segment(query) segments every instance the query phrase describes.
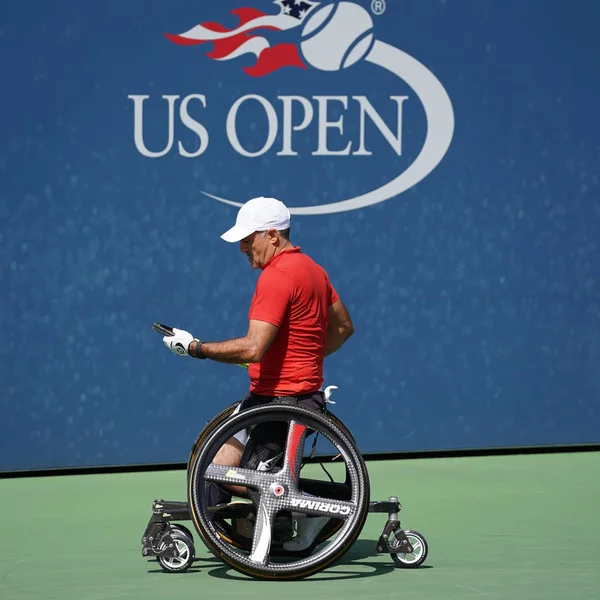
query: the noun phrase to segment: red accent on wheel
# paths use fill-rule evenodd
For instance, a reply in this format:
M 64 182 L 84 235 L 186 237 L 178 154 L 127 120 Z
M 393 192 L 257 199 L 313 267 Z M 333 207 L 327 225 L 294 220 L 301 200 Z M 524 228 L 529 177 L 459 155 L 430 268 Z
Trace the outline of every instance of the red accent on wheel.
M 302 435 L 306 429 L 305 425 L 298 424 L 294 424 L 289 440 L 287 452 L 287 460 L 289 467 L 291 473 L 294 479 L 296 479 L 295 472 L 295 465 L 296 455 L 298 447 L 299 442 Z

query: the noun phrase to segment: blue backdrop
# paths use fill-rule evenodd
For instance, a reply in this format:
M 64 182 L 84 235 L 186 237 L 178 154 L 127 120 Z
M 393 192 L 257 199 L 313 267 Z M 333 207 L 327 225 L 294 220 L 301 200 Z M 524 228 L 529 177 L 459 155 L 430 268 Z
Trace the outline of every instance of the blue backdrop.
M 355 320 L 356 334 L 340 352 L 325 361 L 326 385 L 338 385 L 336 411 L 355 434 L 364 452 L 600 442 L 600 119 L 598 118 L 600 5 L 593 0 L 387 0 L 354 2 L 365 10 L 339 7 L 317 28 L 328 3 L 129 0 L 127 3 L 23 0 L 5 5 L 0 27 L 4 88 L 0 99 L 0 470 L 183 461 L 205 420 L 246 393 L 248 376 L 241 368 L 173 356 L 150 326 L 156 320 L 191 330 L 198 338 L 220 340 L 246 333 L 247 312 L 256 277 L 235 245 L 228 245 L 218 237 L 233 223 L 237 209 L 211 196 L 242 202 L 256 195 L 275 195 L 291 207 L 317 207 L 369 193 L 406 171 L 423 151 L 428 119 L 443 118 L 439 88 L 420 95 L 410 81 L 423 82 L 433 74 L 452 104 L 452 140 L 430 172 L 404 191 L 378 203 L 322 214 L 294 214 L 292 240 L 326 268 Z M 186 46 L 164 34 L 183 34 L 201 23 L 226 41 Z M 260 17 L 249 8 L 278 18 L 271 27 L 233 38 L 226 32 Z M 243 70 L 258 63 L 297 62 L 259 77 Z M 392 71 L 405 69 L 404 54 L 417 60 L 423 67 L 405 78 Z M 443 147 L 445 134 L 429 120 L 429 134 L 433 150 Z M 376 49 L 393 47 L 384 68 L 373 64 Z M 230 124 L 234 124 L 239 146 L 256 157 L 239 154 Z M 319 70 L 338 61 L 348 67 L 336 70 Z M 372 20 L 374 38 L 360 38 Z M 217 48 L 224 61 L 206 55 Z M 360 60 L 349 66 L 352 48 Z

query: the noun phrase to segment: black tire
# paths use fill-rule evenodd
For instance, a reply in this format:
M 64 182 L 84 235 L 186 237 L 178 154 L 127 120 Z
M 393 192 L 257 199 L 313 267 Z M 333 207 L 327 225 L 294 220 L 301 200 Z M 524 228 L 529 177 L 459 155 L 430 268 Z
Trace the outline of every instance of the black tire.
M 187 571 L 195 559 L 195 549 L 193 541 L 180 527 L 175 526 L 171 526 L 170 530 L 170 534 L 181 556 L 177 557 L 157 556 L 157 560 L 163 570 L 170 573 L 179 573 Z M 164 549 L 164 544 L 159 544 L 159 550 Z
M 390 553 L 391 556 L 396 565 L 400 568 L 417 568 L 426 560 L 428 553 L 428 545 L 426 540 L 423 535 L 416 531 L 412 530 L 405 530 L 404 532 L 414 549 L 414 553 L 408 554 Z M 392 549 L 396 540 L 392 533 L 389 542 Z
M 237 571 L 256 578 L 284 580 L 304 578 L 320 572 L 341 558 L 359 536 L 368 515 L 370 486 L 366 467 L 354 441 L 345 428 L 337 424 L 337 420 L 297 406 L 269 404 L 255 407 L 211 423 L 198 438 L 188 469 L 188 501 L 193 522 L 199 535 L 210 551 Z M 236 431 L 263 421 L 286 421 L 291 424 L 284 467 L 277 473 L 267 473 L 212 464 L 212 459 L 223 443 Z M 255 490 L 258 501 L 256 508 L 257 520 L 263 519 L 255 528 L 254 552 L 249 553 L 224 539 L 212 522 L 204 502 L 203 491 L 206 481 L 229 482 Z M 346 465 L 347 479 L 350 483 L 349 500 L 340 500 L 333 497 L 321 497 L 314 501 L 308 500 L 298 491 L 299 472 L 303 445 L 294 439 L 303 440 L 307 430 L 316 431 L 331 442 L 343 455 Z M 270 561 L 270 521 L 279 510 L 291 510 L 295 512 L 331 517 L 330 524 L 340 520 L 336 538 L 315 554 L 298 553 L 299 560 L 288 562 Z
M 239 401 L 227 406 L 209 420 L 198 435 L 192 447 L 188 461 L 188 467 L 191 462 L 196 452 L 196 450 L 200 442 L 204 437 L 206 432 L 211 430 L 215 426 L 231 415 L 236 409 L 240 403 Z
M 180 531 L 188 537 L 193 544 L 194 539 L 193 534 L 190 530 L 189 528 L 178 522 L 177 523 L 171 522 L 169 527 L 173 530 L 178 530 Z

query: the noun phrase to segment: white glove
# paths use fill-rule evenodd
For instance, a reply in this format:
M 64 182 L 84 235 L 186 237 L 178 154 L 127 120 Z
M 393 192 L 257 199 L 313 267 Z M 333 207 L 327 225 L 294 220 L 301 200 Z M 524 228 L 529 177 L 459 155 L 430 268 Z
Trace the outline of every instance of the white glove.
M 188 350 L 189 345 L 195 339 L 188 331 L 173 328 L 174 336 L 164 336 L 163 341 L 168 348 L 173 352 L 181 356 L 189 355 Z

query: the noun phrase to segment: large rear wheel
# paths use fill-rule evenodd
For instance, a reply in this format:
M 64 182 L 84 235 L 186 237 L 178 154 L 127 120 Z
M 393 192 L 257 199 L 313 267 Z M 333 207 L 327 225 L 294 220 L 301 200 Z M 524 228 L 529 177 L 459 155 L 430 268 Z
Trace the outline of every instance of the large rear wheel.
M 188 468 L 188 499 L 191 516 L 199 535 L 210 550 L 237 571 L 260 579 L 298 579 L 318 573 L 338 560 L 351 546 L 362 531 L 369 510 L 369 484 L 367 470 L 359 451 L 347 430 L 325 415 L 290 405 L 268 404 L 249 409 L 222 419 L 217 419 L 207 426 L 197 440 Z M 287 423 L 288 431 L 282 466 L 269 472 L 219 465 L 212 463 L 217 451 L 230 437 L 242 428 L 252 428 L 255 424 L 274 421 Z M 345 464 L 346 481 L 341 483 L 317 481 L 300 477 L 303 460 L 304 444 L 308 436 L 317 434 L 334 446 Z M 231 534 L 236 524 L 230 527 L 230 535 L 224 535 L 224 528 L 229 526 L 207 502 L 207 485 L 211 483 L 244 486 L 248 492 L 251 504 L 245 507 L 246 545 Z M 277 523 L 289 516 L 297 518 L 324 517 L 330 518 L 315 543 L 304 552 L 285 551 L 278 541 Z M 233 510 L 228 506 L 223 514 Z

